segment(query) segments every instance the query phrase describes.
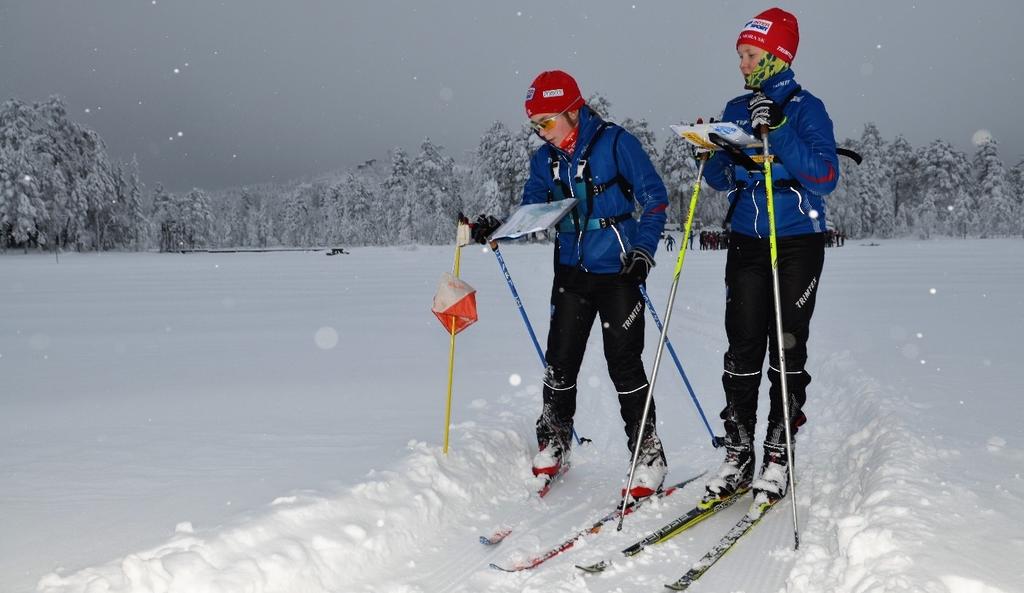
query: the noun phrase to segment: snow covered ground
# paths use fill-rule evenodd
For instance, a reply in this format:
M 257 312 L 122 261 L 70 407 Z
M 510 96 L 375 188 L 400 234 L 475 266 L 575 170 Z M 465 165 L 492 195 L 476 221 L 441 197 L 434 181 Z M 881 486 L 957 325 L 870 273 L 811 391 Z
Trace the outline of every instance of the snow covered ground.
M 463 277 L 478 289 L 481 321 L 458 337 L 451 452 L 441 455 L 448 339 L 428 309 L 438 278 L 451 264 L 451 248 L 352 249 L 352 255 L 324 257 L 322 253 L 208 254 L 121 254 L 7 255 L 0 263 L 0 592 L 228 592 L 655 591 L 680 575 L 746 510 L 738 506 L 628 561 L 617 551 L 685 510 L 699 495 L 699 482 L 628 517 L 621 533 L 611 527 L 530 573 L 506 574 L 487 568 L 544 549 L 592 522 L 615 504 L 629 456 L 598 340 L 593 340 L 582 370 L 577 430 L 594 442 L 576 450 L 573 470 L 546 500 L 531 500 L 529 467 L 541 367 L 492 254 L 473 246 L 463 252 Z M 1020 338 L 1024 333 L 1024 241 L 853 242 L 829 251 L 811 341 L 809 423 L 801 432 L 797 453 L 801 548 L 793 552 L 789 500 L 694 586 L 692 591 L 1006 593 L 1024 590 L 1024 406 Z M 688 255 L 669 335 L 716 431 L 720 429 L 724 252 L 693 252 Z M 669 358 L 658 379 L 659 420 L 674 482 L 716 467 L 720 460 Z M 513 245 L 502 250 L 540 338 L 545 339 L 551 256 L 548 245 Z M 648 286 L 659 314 L 663 315 L 675 253 L 663 253 Z M 475 540 L 501 524 L 516 528 L 504 543 L 487 549 Z M 604 575 L 583 575 L 572 565 L 606 558 L 615 562 Z M 658 335 L 648 316 L 649 362 Z

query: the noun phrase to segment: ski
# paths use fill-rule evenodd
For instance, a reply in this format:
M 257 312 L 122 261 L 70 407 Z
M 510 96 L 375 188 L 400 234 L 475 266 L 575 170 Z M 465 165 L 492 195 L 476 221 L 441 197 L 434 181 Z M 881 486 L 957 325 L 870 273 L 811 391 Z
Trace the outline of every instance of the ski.
M 480 543 L 484 545 L 491 546 L 501 543 L 512 531 L 512 528 L 499 528 L 487 536 L 479 536 Z
M 699 560 L 694 564 L 692 568 L 676 581 L 665 586 L 670 589 L 677 591 L 684 591 L 694 582 L 698 579 L 732 548 L 735 544 L 757 524 L 772 507 L 776 503 L 770 502 L 759 503 L 755 500 L 747 514 L 738 522 Z
M 652 499 L 660 499 L 671 495 L 676 491 L 703 476 L 704 472 L 659 491 L 653 495 L 636 501 L 632 501 L 627 504 L 624 510 L 620 510 L 618 506 L 611 512 L 602 517 L 590 526 L 581 530 L 556 546 L 542 553 L 515 564 L 510 567 L 504 567 L 494 563 L 488 564 L 492 568 L 506 572 L 517 572 L 534 568 L 554 557 L 571 548 L 581 539 L 589 535 L 599 533 L 605 524 L 620 517 L 631 513 Z
M 543 484 L 537 491 L 538 498 L 544 498 L 550 491 L 552 487 L 560 477 L 564 475 L 569 469 L 570 465 L 565 462 L 555 474 L 550 476 L 543 474 L 537 477 L 543 479 Z M 489 535 L 479 537 L 480 544 L 491 546 L 501 543 L 513 530 L 511 527 L 501 527 L 496 529 Z
M 704 507 L 699 504 L 687 512 L 628 547 L 620 552 L 625 556 L 633 556 L 640 553 L 648 546 L 666 541 L 701 522 L 720 511 L 730 507 L 750 489 L 743 489 L 729 497 L 721 500 L 710 506 Z M 586 565 L 575 565 L 580 569 L 589 573 L 596 573 L 604 571 L 611 565 L 611 561 L 603 560 L 594 564 Z

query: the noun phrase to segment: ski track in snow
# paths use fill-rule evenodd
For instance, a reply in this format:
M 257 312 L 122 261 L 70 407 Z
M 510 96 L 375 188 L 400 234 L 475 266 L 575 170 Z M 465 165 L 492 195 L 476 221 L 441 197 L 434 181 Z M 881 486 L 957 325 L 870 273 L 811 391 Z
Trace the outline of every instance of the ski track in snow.
M 620 560 L 620 548 L 674 516 L 699 495 L 699 483 L 639 512 L 645 529 L 636 528 L 634 517 L 627 517 L 627 536 L 613 533 L 615 523 L 536 570 L 510 575 L 487 569 L 488 562 L 508 563 L 551 546 L 596 519 L 614 503 L 613 493 L 593 494 L 608 485 L 585 477 L 600 462 L 577 449 L 573 469 L 545 501 L 532 499 L 525 427 L 484 427 L 468 421 L 455 427 L 451 454 L 445 460 L 437 447 L 411 441 L 407 458 L 393 471 L 383 471 L 339 497 L 299 496 L 280 499 L 264 514 L 209 533 L 180 533 L 164 545 L 126 556 L 122 560 L 65 576 L 49 575 L 38 584 L 41 593 L 292 591 L 390 591 L 406 593 L 480 591 L 614 591 L 635 586 L 655 588 L 680 576 L 745 510 L 748 499 L 668 543 L 653 547 L 634 559 Z M 960 512 L 969 493 L 940 488 L 940 477 L 926 469 L 957 453 L 929 446 L 904 428 L 882 389 L 841 353 L 826 361 L 821 377 L 863 377 L 841 386 L 825 378 L 818 387 L 822 393 L 836 393 L 800 437 L 797 456 L 802 548 L 793 552 L 791 510 L 788 497 L 690 590 L 777 591 L 914 591 L 966 593 L 999 593 L 999 589 L 963 576 L 914 574 L 913 560 L 925 547 L 969 524 L 969 515 Z M 577 573 L 572 564 L 602 557 L 612 558 L 615 564 L 602 576 Z M 513 534 L 499 546 L 484 547 L 475 538 L 500 525 L 513 525 Z M 544 527 L 546 516 L 572 517 Z
M 596 442 L 574 450 L 573 468 L 544 501 L 531 497 L 534 480 L 529 474 L 536 386 L 490 397 L 472 420 L 453 424 L 451 452 L 445 457 L 436 444 L 410 441 L 404 458 L 340 493 L 306 492 L 280 498 L 264 510 L 237 517 L 227 525 L 196 530 L 184 523 L 167 543 L 101 565 L 40 579 L 39 593 L 393 592 L 397 593 L 495 591 L 574 593 L 655 590 L 679 577 L 745 512 L 749 498 L 674 539 L 626 560 L 617 551 L 688 509 L 700 494 L 699 482 L 626 518 L 624 531 L 615 532 L 613 523 L 535 570 L 508 575 L 486 567 L 491 562 L 506 564 L 554 545 L 607 512 L 616 501 L 618 475 L 625 479 L 621 429 L 613 422 L 580 426 Z M 980 493 L 973 486 L 992 487 L 970 471 L 975 451 L 964 452 L 962 440 L 937 438 L 923 426 L 929 412 L 871 374 L 848 350 L 817 351 L 808 425 L 801 430 L 795 451 L 801 547 L 793 551 L 790 498 L 784 499 L 755 529 L 690 589 L 695 592 L 838 592 L 1008 593 L 1024 589 L 1018 558 L 1024 556 L 1019 507 L 1023 497 L 1019 482 Z M 701 442 L 702 450 L 670 450 L 670 482 L 716 467 L 720 455 Z M 717 335 L 721 321 L 701 308 L 718 294 L 689 301 L 694 310 L 673 321 L 697 335 Z M 603 384 L 595 397 L 580 399 L 580 416 L 618 418 L 612 390 Z M 977 448 L 1020 471 L 1022 452 L 1007 446 L 1006 435 L 992 435 Z M 486 547 L 477 538 L 507 524 L 514 531 L 502 544 Z M 584 575 L 573 566 L 609 558 L 614 564 L 601 575 Z M 604 372 L 601 358 L 588 356 L 581 378 Z M 707 408 L 716 409 L 718 393 L 704 395 Z

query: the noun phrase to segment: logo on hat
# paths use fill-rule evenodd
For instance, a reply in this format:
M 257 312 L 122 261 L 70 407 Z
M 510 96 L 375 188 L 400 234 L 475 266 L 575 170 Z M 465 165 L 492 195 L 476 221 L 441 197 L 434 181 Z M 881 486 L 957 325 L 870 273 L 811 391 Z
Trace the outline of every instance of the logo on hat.
M 545 98 L 557 97 L 564 96 L 564 90 L 560 88 L 556 89 L 552 89 L 543 91 L 542 96 Z
M 526 97 L 526 101 L 532 100 L 534 96 L 535 92 L 535 88 L 534 87 L 530 87 L 527 91 Z
M 747 22 L 742 31 L 751 31 L 764 34 L 768 33 L 772 26 L 772 21 L 756 18 Z

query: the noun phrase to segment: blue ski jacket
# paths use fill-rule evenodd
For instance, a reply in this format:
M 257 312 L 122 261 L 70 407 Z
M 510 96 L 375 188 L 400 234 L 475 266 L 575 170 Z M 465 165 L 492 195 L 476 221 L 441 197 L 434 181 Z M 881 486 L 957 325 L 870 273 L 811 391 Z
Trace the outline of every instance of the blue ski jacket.
M 580 200 L 575 209 L 560 222 L 556 239 L 556 262 L 598 274 L 615 274 L 621 270 L 620 254 L 635 248 L 641 249 L 653 257 L 666 221 L 667 192 L 663 182 L 637 138 L 619 126 L 605 121 L 585 105 L 580 110 L 578 139 L 572 155 L 547 143 L 536 151 L 530 162 L 530 174 L 523 191 L 522 204 L 533 204 L 573 197 Z M 634 216 L 638 204 L 640 213 L 638 218 Z
M 832 122 L 822 101 L 797 85 L 792 69 L 788 69 L 764 81 L 761 89 L 771 99 L 784 107 L 785 123 L 769 133 L 769 149 L 776 157 L 772 170 L 777 236 L 788 236 L 826 232 L 826 205 L 824 196 L 835 189 L 840 175 Z M 704 176 L 709 185 L 717 190 L 729 192 L 731 231 L 760 238 L 769 237 L 769 224 L 763 171 L 751 173 L 741 166 L 736 166 L 724 152 L 717 152 L 705 166 Z M 750 126 L 747 106 L 752 92 L 728 101 L 721 119 L 739 125 L 755 137 L 760 137 Z M 744 149 L 749 155 L 760 155 L 764 151 L 759 147 Z

